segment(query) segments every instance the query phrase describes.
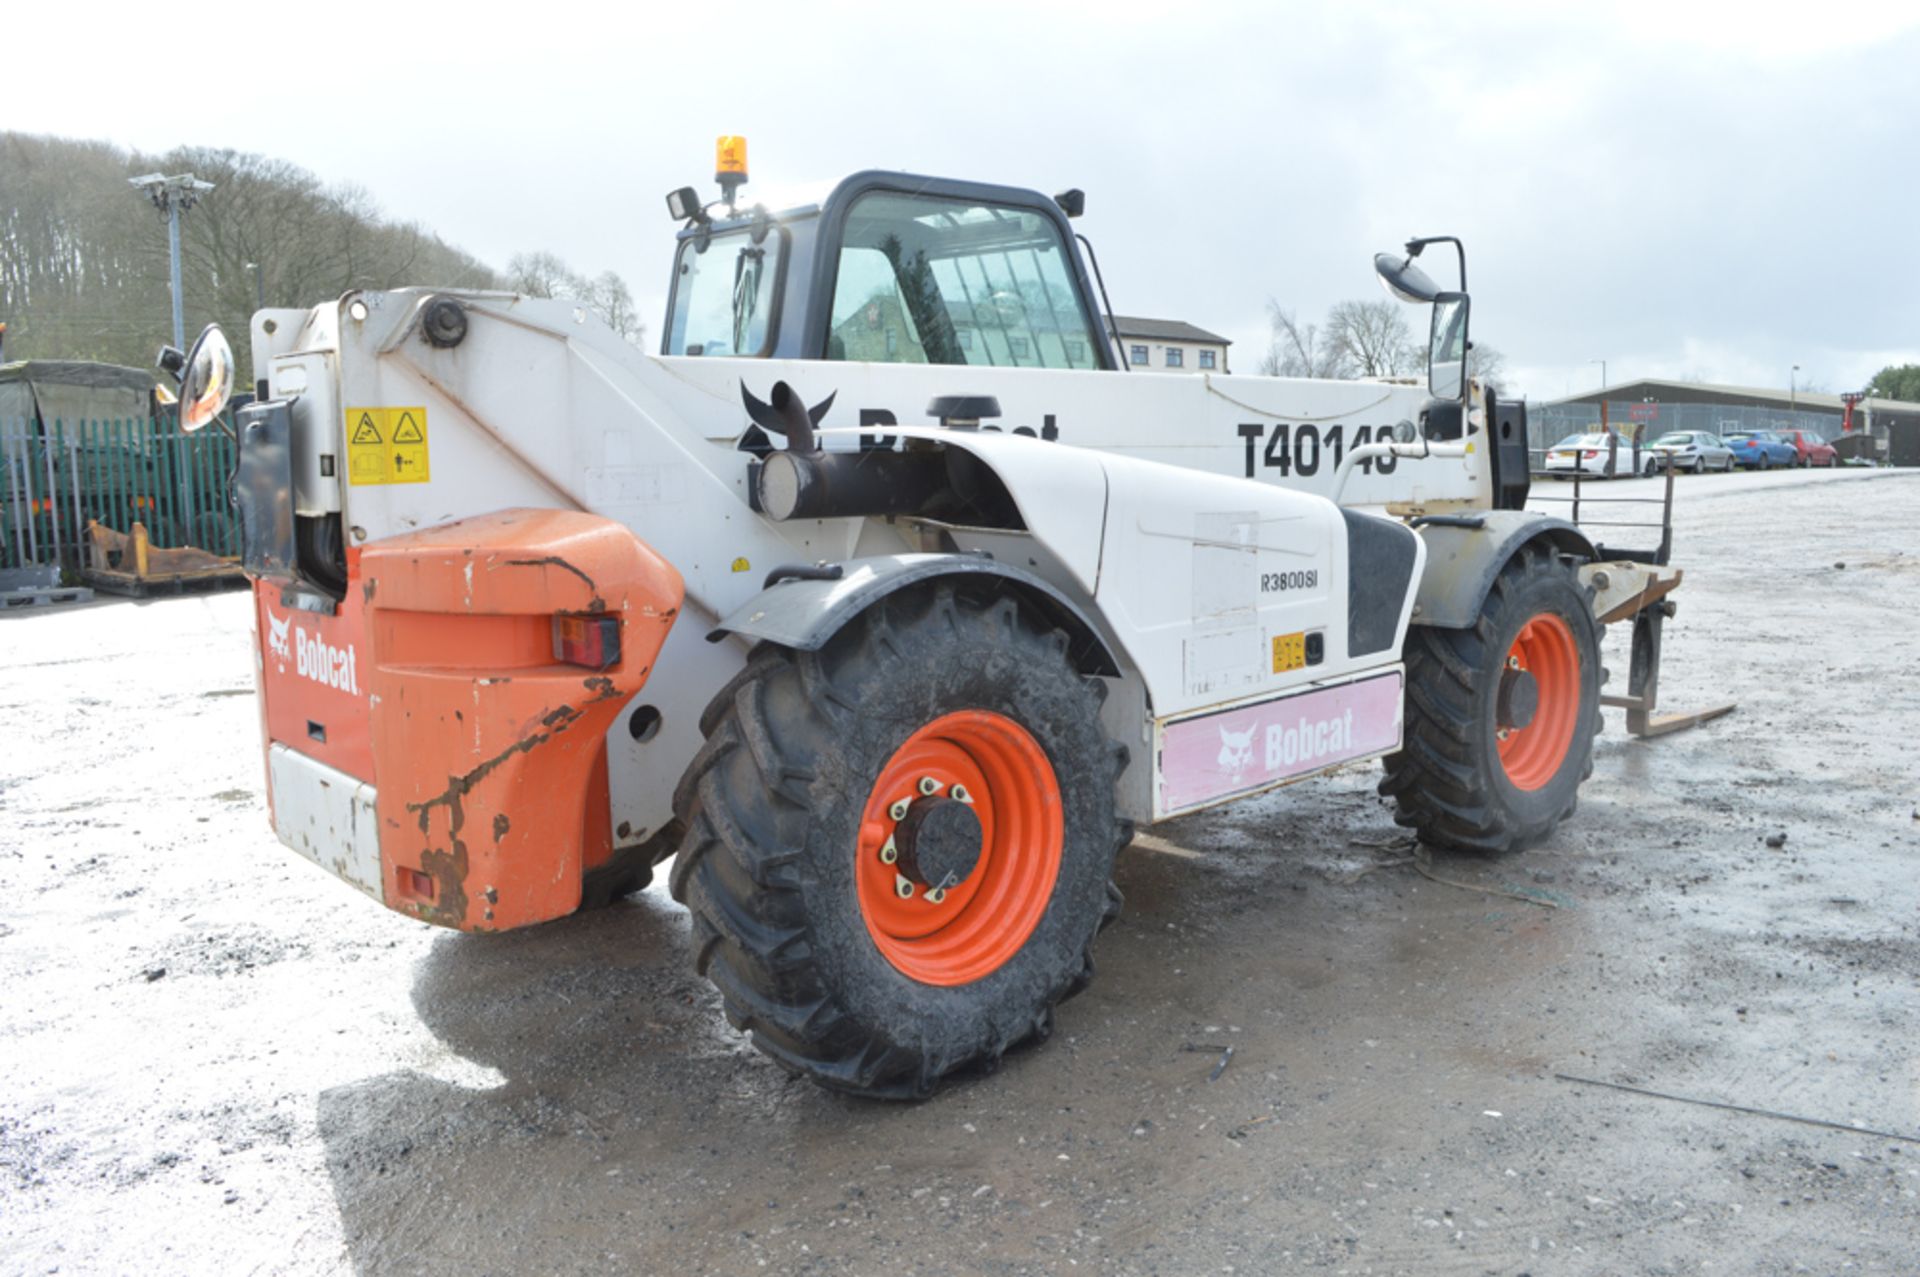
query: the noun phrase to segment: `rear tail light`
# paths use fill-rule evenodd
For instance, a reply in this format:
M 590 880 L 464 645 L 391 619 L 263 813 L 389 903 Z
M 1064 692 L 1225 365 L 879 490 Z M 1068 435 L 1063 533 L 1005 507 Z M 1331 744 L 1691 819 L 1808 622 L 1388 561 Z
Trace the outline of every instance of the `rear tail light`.
M 552 649 L 555 662 L 599 670 L 617 664 L 620 658 L 620 622 L 618 616 L 588 616 L 569 614 L 555 614 L 552 623 Z
M 1584 459 L 1592 459 L 1598 457 L 1599 453 L 1597 450 L 1584 450 L 1581 455 Z

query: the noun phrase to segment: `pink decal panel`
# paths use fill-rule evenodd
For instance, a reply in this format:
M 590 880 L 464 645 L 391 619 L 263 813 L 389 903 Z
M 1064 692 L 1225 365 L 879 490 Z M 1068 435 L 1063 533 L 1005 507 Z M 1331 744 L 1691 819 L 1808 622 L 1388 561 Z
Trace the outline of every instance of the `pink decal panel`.
M 1157 817 L 1170 815 L 1347 761 L 1393 751 L 1402 743 L 1402 674 L 1394 673 L 1177 722 L 1163 728 L 1160 736 Z

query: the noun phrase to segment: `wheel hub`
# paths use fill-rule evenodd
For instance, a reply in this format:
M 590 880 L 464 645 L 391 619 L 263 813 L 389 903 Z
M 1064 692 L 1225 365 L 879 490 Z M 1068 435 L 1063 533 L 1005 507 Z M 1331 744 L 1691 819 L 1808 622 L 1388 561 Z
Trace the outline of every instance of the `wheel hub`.
M 873 780 L 857 837 L 856 877 L 861 911 L 876 947 L 897 970 L 920 983 L 938 986 L 966 985 L 1000 968 L 1022 949 L 1046 912 L 1061 866 L 1064 842 L 1064 803 L 1050 760 L 1035 738 L 1016 722 L 995 712 L 968 709 L 943 714 L 912 734 L 881 767 Z
M 1494 713 L 1498 755 L 1509 782 L 1520 791 L 1535 791 L 1551 783 L 1569 752 L 1579 718 L 1581 694 L 1579 656 L 1572 630 L 1563 618 L 1544 610 L 1526 621 L 1510 645 L 1495 693 Z
M 950 890 L 965 882 L 977 866 L 981 855 L 983 831 L 981 823 L 970 804 L 940 795 L 916 798 L 893 832 L 898 853 L 897 871 L 916 885 L 942 891 Z
M 1496 720 L 1499 728 L 1511 730 L 1523 729 L 1531 725 L 1539 706 L 1539 684 L 1533 674 L 1525 668 L 1510 668 L 1503 671 L 1496 698 Z

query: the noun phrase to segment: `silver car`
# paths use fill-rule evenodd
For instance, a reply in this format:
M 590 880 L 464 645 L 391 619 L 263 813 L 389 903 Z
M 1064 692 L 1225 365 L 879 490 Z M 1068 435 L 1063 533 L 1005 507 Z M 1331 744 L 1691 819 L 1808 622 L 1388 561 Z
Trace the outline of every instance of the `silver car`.
M 1708 471 L 1731 472 L 1736 464 L 1733 452 L 1717 435 L 1702 431 L 1679 431 L 1666 434 L 1653 441 L 1649 448 L 1657 455 L 1670 457 L 1674 469 L 1695 473 L 1703 473 Z

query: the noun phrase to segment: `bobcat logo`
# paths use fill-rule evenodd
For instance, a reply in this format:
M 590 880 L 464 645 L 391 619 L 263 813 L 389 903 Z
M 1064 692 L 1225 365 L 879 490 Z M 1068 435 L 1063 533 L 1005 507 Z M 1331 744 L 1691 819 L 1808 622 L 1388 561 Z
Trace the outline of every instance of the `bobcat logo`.
M 1236 778 L 1254 764 L 1253 738 L 1257 730 L 1257 724 L 1237 733 L 1227 731 L 1223 726 L 1218 729 L 1223 744 L 1217 759 L 1219 766 L 1232 770 Z
M 284 673 L 285 666 L 291 655 L 288 637 L 292 617 L 284 619 L 276 618 L 269 608 L 267 612 L 270 627 L 269 648 Z

